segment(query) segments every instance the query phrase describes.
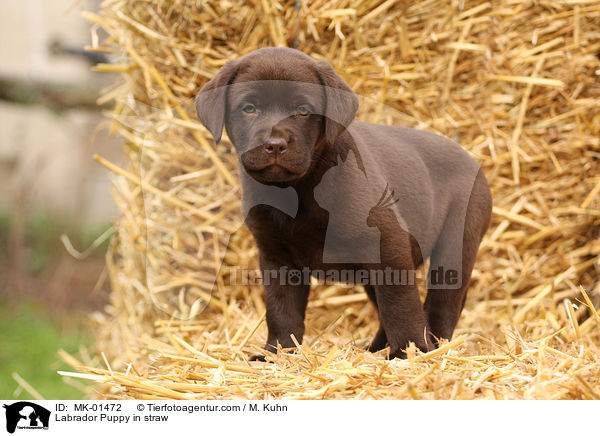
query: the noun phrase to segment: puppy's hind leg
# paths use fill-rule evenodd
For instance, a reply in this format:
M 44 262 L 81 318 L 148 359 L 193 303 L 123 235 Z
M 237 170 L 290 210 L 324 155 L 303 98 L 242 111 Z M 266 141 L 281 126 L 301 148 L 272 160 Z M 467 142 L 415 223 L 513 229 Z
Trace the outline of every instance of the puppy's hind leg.
M 375 336 L 370 344 L 367 348 L 368 351 L 374 352 L 379 351 L 383 349 L 387 346 L 387 337 L 381 321 L 378 330 Z M 376 309 L 378 309 L 377 301 L 376 296 L 375 289 L 373 285 L 364 285 L 365 291 L 370 299 L 373 303 Z
M 427 316 L 430 332 L 436 341 L 440 339 L 451 339 L 453 333 L 465 303 L 468 287 L 480 242 L 489 224 L 492 205 L 488 184 L 480 170 L 475 182 L 466 211 L 463 206 L 453 209 L 446 220 L 441 234 L 432 252 L 429 272 L 428 291 L 424 307 Z
M 440 339 L 450 339 L 457 323 L 466 299 L 467 290 L 477 250 L 477 244 L 469 244 L 463 248 L 462 265 L 460 265 L 461 253 L 456 251 L 454 244 L 447 242 L 448 237 L 442 237 L 436 245 L 432 254 L 429 275 L 428 291 L 424 307 L 433 341 L 438 345 Z

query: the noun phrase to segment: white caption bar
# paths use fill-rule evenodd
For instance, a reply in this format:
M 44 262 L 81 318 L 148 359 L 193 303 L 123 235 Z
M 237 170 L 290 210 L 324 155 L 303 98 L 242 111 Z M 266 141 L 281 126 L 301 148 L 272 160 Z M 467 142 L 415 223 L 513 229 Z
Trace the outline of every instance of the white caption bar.
M 275 435 L 282 431 L 286 434 L 357 434 L 366 435 L 381 431 L 390 434 L 428 434 L 459 435 L 504 434 L 516 430 L 521 434 L 531 431 L 541 434 L 567 434 L 573 430 L 573 420 L 578 421 L 579 430 L 586 426 L 584 420 L 596 416 L 592 410 L 598 407 L 596 402 L 512 401 L 485 402 L 481 401 L 427 401 L 423 402 L 401 401 L 133 401 L 20 401 L 0 400 L 4 408 L 0 421 L 0 434 L 47 436 L 51 435 L 80 436 L 135 434 L 169 436 L 173 434 L 235 434 L 263 433 Z

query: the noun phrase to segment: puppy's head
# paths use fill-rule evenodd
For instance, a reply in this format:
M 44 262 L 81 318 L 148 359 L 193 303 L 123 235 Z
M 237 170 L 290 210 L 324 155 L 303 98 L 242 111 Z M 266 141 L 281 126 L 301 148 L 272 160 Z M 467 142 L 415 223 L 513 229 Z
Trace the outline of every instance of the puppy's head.
M 300 179 L 310 172 L 319 147 L 332 145 L 335 140 L 352 121 L 358 106 L 358 99 L 351 89 L 327 62 L 314 60 L 300 51 L 287 48 L 263 48 L 255 51 L 237 61 L 229 61 L 212 80 L 205 85 L 196 98 L 196 107 L 199 119 L 208 128 L 216 142 L 220 140 L 224 124 L 230 138 L 237 150 L 245 170 L 254 178 L 262 183 L 284 185 Z

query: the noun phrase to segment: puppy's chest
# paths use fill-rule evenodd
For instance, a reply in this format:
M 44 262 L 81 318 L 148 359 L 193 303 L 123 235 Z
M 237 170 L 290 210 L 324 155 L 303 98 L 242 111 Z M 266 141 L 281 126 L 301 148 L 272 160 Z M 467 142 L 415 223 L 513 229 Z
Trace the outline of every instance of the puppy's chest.
M 321 208 L 317 208 L 308 210 L 300 208 L 296 217 L 293 218 L 286 215 L 282 218 L 278 214 L 274 214 L 273 227 L 288 244 L 291 249 L 295 248 L 300 252 L 313 251 L 322 248 L 324 241 L 328 223 L 329 213 Z
M 248 226 L 254 235 L 260 248 L 267 250 L 273 248 L 284 251 L 295 263 L 309 266 L 321 259 L 326 235 L 329 213 L 322 208 L 308 209 L 300 207 L 296 217 L 291 217 L 275 208 L 265 207 L 257 211 L 248 222 Z

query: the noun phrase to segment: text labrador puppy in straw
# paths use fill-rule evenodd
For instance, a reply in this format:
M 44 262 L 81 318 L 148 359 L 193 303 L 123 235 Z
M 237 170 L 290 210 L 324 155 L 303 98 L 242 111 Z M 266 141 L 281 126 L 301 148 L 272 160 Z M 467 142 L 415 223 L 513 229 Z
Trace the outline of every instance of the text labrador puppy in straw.
M 286 48 L 261 48 L 239 59 L 227 62 L 217 75 L 202 88 L 196 99 L 197 116 L 219 143 L 224 126 L 238 154 L 243 192 L 242 203 L 247 225 L 256 241 L 266 298 L 268 337 L 265 349 L 271 351 L 295 346 L 292 336 L 301 344 L 305 328 L 304 323 L 311 276 L 362 285 L 378 312 L 380 326 L 368 349 L 375 351 L 390 346 L 389 357 L 406 357 L 405 350 L 410 341 L 423 351 L 433 350 L 442 338 L 450 339 L 464 305 L 468 286 L 480 242 L 490 223 L 492 200 L 489 186 L 478 164 L 457 144 L 441 136 L 404 127 L 369 124 L 354 119 L 358 106 L 358 97 L 326 61 L 317 61 L 297 50 Z M 430 259 L 427 296 L 423 306 L 420 300 L 414 272 L 426 259 Z

